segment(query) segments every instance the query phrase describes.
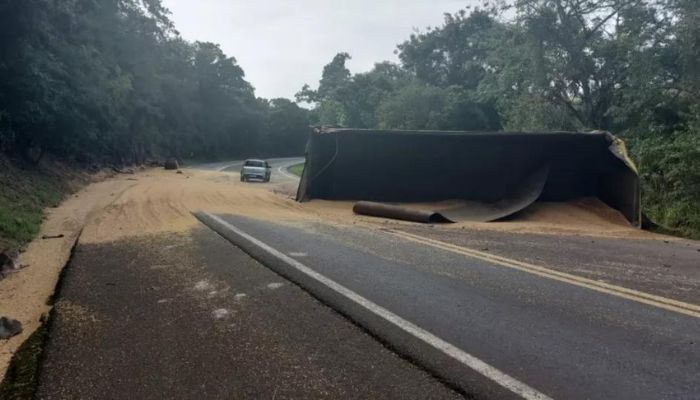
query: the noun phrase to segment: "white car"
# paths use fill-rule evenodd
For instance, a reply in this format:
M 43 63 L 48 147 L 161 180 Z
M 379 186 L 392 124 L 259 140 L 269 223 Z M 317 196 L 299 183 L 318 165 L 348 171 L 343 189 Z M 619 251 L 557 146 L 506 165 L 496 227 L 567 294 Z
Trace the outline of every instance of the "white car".
M 258 159 L 247 159 L 244 163 L 240 173 L 240 182 L 247 182 L 251 180 L 259 180 L 263 182 L 269 182 L 271 174 L 271 168 L 267 161 Z

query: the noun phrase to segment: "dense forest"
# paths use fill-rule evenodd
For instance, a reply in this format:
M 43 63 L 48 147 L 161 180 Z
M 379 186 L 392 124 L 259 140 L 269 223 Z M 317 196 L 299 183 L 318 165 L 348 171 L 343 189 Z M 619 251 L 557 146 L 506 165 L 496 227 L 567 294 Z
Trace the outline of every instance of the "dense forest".
M 482 7 L 445 15 L 444 24 L 412 35 L 396 49 L 400 64 L 379 62 L 371 71 L 352 75 L 345 65 L 350 54 L 340 52 L 324 68 L 317 89 L 305 84 L 296 99 L 314 105 L 311 118 L 314 124 L 368 128 L 535 131 L 540 130 L 607 130 L 625 139 L 640 168 L 645 214 L 657 223 L 683 234 L 700 237 L 700 26 L 700 0 L 524 0 L 492 1 Z
M 398 63 L 380 62 L 369 72 L 352 74 L 345 65 L 351 55 L 339 52 L 325 67 L 317 87 L 303 86 L 295 100 L 258 98 L 234 57 L 225 54 L 217 44 L 185 41 L 179 34 L 160 0 L 0 0 L 0 153 L 37 164 L 46 154 L 86 165 L 105 163 L 132 164 L 159 157 L 203 159 L 256 155 L 289 155 L 302 153 L 309 124 L 366 128 L 473 130 L 608 130 L 625 139 L 641 169 L 646 214 L 659 224 L 689 235 L 700 235 L 700 24 L 700 2 L 696 0 L 492 0 L 479 7 L 445 15 L 443 25 L 416 32 L 397 46 Z
M 142 162 L 150 157 L 167 156 L 198 159 L 260 154 L 301 154 L 308 129 L 307 111 L 286 99 L 257 99 L 253 88 L 234 58 L 226 55 L 217 44 L 199 42 L 191 43 L 181 39 L 160 0 L 0 0 L 0 150 L 36 162 L 48 153 L 86 163 L 110 162 L 128 164 Z

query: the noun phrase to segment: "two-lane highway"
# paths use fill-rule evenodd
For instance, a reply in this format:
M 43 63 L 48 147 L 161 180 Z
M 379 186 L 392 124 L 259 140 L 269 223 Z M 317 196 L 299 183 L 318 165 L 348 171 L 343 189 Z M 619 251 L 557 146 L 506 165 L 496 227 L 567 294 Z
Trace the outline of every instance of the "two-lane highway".
M 469 393 L 491 397 L 508 397 L 578 399 L 694 399 L 700 396 L 700 307 L 663 298 L 626 295 L 625 289 L 608 285 L 606 290 L 597 290 L 594 283 L 574 279 L 567 281 L 536 269 L 510 267 L 507 263 L 418 242 L 379 230 L 332 226 L 324 224 L 279 224 L 235 216 L 199 216 L 205 223 L 279 273 L 289 278 L 368 329 L 398 350 Z
M 302 159 L 273 159 L 272 184 L 238 182 L 239 160 L 198 167 L 224 173 L 153 171 L 134 176 L 134 186 L 88 224 L 59 285 L 34 399 L 105 398 L 311 398 L 454 399 L 466 394 L 468 398 L 587 399 L 700 399 L 700 291 L 700 246 L 694 241 L 613 239 L 571 236 L 535 235 L 386 223 L 349 225 L 351 209 L 339 209 L 342 219 L 314 213 L 316 205 L 296 205 L 291 198 L 298 179 L 286 173 L 286 168 Z M 208 228 L 189 216 L 193 212 Z
M 278 158 L 266 159 L 272 168 L 271 183 L 284 183 L 297 182 L 299 178 L 296 176 L 288 172 L 289 167 L 302 163 L 306 160 L 302 157 L 289 157 L 285 158 Z M 240 170 L 244 161 L 242 160 L 233 160 L 231 161 L 227 161 L 203 164 L 200 164 L 193 167 L 196 169 L 208 170 L 222 172 L 238 173 Z

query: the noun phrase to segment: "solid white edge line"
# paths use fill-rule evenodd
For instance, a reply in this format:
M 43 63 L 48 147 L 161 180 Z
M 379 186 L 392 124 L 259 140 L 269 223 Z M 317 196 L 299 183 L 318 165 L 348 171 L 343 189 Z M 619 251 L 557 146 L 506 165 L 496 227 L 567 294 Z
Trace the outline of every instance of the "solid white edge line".
M 308 276 L 314 279 L 365 308 L 376 315 L 390 322 L 404 331 L 428 344 L 503 387 L 525 399 L 540 400 L 547 400 L 551 398 L 518 380 L 425 330 L 393 313 L 319 273 L 309 267 L 277 250 L 218 217 L 209 213 L 203 213 L 228 229 L 248 240 L 257 246 Z
M 217 169 L 216 168 L 216 172 L 222 172 L 227 169 L 234 166 L 242 165 L 243 163 L 243 161 L 237 161 L 226 165 Z
M 277 168 L 278 172 L 288 178 L 295 180 L 301 179 L 297 176 L 286 171 L 291 166 L 295 165 L 297 164 L 292 164 L 290 165 L 284 165 Z

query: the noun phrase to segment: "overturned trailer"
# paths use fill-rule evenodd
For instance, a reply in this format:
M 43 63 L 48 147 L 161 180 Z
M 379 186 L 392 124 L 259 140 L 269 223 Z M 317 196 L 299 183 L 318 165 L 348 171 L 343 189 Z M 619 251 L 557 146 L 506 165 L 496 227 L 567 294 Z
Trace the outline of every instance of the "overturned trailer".
M 462 206 L 442 212 L 447 220 L 489 221 L 502 218 L 521 210 L 536 201 L 563 201 L 586 197 L 596 197 L 618 211 L 634 226 L 639 226 L 641 217 L 639 181 L 636 168 L 627 155 L 623 141 L 606 132 L 482 132 L 370 130 L 352 129 L 313 129 L 307 147 L 306 163 L 296 199 L 304 202 L 311 199 L 352 200 L 397 203 L 428 202 L 447 200 L 463 200 Z

